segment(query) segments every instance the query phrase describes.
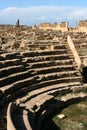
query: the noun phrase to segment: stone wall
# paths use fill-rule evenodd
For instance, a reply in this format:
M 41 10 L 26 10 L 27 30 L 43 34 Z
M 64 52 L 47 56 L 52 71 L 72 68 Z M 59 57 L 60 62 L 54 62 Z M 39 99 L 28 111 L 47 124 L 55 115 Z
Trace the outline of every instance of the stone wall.
M 63 32 L 68 31 L 79 32 L 77 31 L 83 32 L 87 32 L 87 20 L 81 20 L 83 21 L 79 21 L 77 26 L 73 27 L 69 27 L 68 24 L 68 22 L 62 22 L 58 25 L 57 23 L 49 24 L 51 23 L 43 23 L 38 26 L 39 29 L 44 29 L 44 30 L 48 29 L 57 30 L 61 30 Z
M 76 49 L 70 36 L 68 36 L 67 41 L 70 48 L 72 52 L 74 57 L 77 64 L 79 70 L 81 67 L 81 61 Z
M 87 20 L 81 20 L 83 21 L 79 21 L 78 26 L 78 30 L 83 32 L 87 32 Z
M 39 29 L 44 29 L 44 30 L 48 29 L 57 30 L 61 30 L 63 32 L 68 31 L 68 22 L 64 22 L 60 23 L 60 25 L 57 25 L 57 23 L 52 24 L 48 23 L 44 23 L 39 25 L 39 27 L 38 25 Z

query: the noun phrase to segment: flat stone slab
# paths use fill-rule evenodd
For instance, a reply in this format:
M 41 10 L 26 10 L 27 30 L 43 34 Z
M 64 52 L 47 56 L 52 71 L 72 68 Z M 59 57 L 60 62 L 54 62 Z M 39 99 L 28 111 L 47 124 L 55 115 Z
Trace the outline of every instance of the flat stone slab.
M 57 117 L 61 119 L 65 118 L 66 116 L 63 114 L 59 114 Z

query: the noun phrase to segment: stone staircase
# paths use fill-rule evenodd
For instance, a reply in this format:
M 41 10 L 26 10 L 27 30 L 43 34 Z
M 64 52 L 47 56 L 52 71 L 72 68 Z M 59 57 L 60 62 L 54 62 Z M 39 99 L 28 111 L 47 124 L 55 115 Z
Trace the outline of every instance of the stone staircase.
M 47 111 L 48 110 L 45 109 L 50 107 L 55 106 L 54 99 L 55 95 L 59 93 L 71 93 L 72 91 L 71 87 L 77 87 L 81 86 L 82 81 L 82 77 L 80 72 L 77 68 L 77 64 L 76 64 L 72 53 L 67 44 L 68 43 L 64 43 L 60 44 L 54 41 L 49 41 L 45 43 L 40 41 L 40 43 L 36 43 L 34 47 L 34 45 L 29 45 L 30 49 L 35 51 L 22 52 L 0 52 L 0 98 L 2 99 L 1 106 L 10 102 L 16 102 L 16 112 L 12 112 L 15 114 L 10 113 L 11 108 L 8 108 L 9 114 L 12 114 L 9 120 L 13 122 L 13 128 L 7 127 L 8 130 L 12 129 L 15 130 L 22 130 L 29 129 L 27 130 L 34 129 L 39 130 L 40 128 L 40 124 L 41 120 L 40 120 Z M 39 48 L 43 45 L 44 46 L 50 46 L 44 50 Z M 9 124 L 8 121 L 9 123 L 8 115 L 7 117 L 7 125 Z M 22 125 L 18 124 L 19 119 L 21 123 L 22 121 Z M 51 46 L 53 46 L 51 50 L 47 49 Z M 23 111 L 27 111 L 27 114 L 23 114 Z M 51 106 L 48 104 L 52 103 L 53 105 Z M 38 121 L 35 120 L 38 118 Z M 37 123 L 34 122 L 36 121 Z

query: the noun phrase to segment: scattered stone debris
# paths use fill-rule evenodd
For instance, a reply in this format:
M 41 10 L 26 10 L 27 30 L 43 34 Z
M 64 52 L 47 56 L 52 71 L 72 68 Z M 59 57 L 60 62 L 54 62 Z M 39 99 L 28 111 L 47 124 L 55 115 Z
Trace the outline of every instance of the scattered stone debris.
M 61 119 L 64 119 L 66 116 L 63 114 L 59 114 L 57 117 Z

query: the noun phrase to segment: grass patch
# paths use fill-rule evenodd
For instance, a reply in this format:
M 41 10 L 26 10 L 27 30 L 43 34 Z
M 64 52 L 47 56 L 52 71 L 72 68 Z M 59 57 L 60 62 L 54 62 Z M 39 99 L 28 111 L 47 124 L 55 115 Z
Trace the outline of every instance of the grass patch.
M 87 48 L 79 48 L 81 49 L 77 49 L 78 54 L 81 56 L 87 55 Z
M 52 119 L 55 123 L 55 124 L 61 128 L 61 130 L 87 130 L 87 102 L 82 102 L 80 103 L 74 104 L 66 108 L 61 112 L 65 115 L 66 115 L 66 118 L 62 119 L 58 119 L 57 115 L 52 118 L 54 119 Z
M 87 130 L 87 101 L 83 101 L 85 102 L 82 102 L 71 105 L 68 107 L 62 110 L 60 114 L 64 114 L 66 117 L 62 119 L 58 118 L 58 114 L 55 115 L 54 113 L 55 116 L 49 117 L 49 118 L 45 120 L 43 125 L 42 130 Z

